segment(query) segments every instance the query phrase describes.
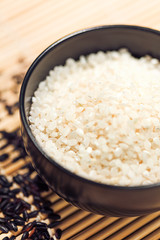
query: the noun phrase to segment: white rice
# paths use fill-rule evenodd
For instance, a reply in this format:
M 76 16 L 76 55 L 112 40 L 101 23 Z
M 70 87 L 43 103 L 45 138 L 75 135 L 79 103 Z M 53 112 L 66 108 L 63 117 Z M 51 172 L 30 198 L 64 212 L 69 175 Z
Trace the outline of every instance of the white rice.
M 38 142 L 46 152 L 50 156 L 60 164 L 71 171 L 86 178 L 99 182 L 110 184 L 127 186 L 132 185 L 140 185 L 160 182 L 160 62 L 156 59 L 146 56 L 139 59 L 134 58 L 127 50 L 123 49 L 117 51 L 111 51 L 106 53 L 100 52 L 96 54 L 91 54 L 87 57 L 81 56 L 78 61 L 71 59 L 67 60 L 65 66 L 56 66 L 49 74 L 43 82 L 41 82 L 32 99 L 32 103 L 29 120 L 31 129 Z

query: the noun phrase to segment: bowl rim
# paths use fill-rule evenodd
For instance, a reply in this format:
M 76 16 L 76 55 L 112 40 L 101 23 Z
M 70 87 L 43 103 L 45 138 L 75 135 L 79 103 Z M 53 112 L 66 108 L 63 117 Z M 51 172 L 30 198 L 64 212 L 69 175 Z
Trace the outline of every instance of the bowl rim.
M 31 75 L 34 70 L 38 64 L 42 59 L 44 57 L 57 46 L 62 43 L 70 39 L 85 33 L 88 32 L 100 30 L 105 29 L 123 29 L 136 30 L 148 32 L 160 36 L 160 31 L 151 28 L 139 26 L 137 25 L 131 25 L 120 24 L 116 25 L 103 25 L 92 27 L 87 28 L 76 31 L 64 36 L 51 44 L 45 50 L 40 53 L 32 63 L 26 73 L 23 82 L 21 86 L 19 100 L 19 108 L 21 120 L 25 129 L 25 130 L 30 138 L 30 139 L 34 145 L 38 150 L 50 163 L 54 165 L 62 171 L 74 178 L 83 182 L 84 183 L 91 184 L 97 186 L 97 187 L 114 189 L 121 190 L 138 190 L 156 188 L 160 187 L 160 182 L 150 184 L 142 185 L 124 186 L 118 185 L 114 185 L 98 182 L 92 180 L 76 174 L 65 168 L 47 154 L 41 147 L 34 136 L 28 123 L 24 105 L 25 95 L 26 88 Z

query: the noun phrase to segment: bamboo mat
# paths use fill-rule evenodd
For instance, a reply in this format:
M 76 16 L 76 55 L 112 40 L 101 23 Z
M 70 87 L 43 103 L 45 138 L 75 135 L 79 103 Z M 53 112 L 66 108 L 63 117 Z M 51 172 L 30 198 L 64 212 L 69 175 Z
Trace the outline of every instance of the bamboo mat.
M 21 82 L 26 71 L 30 64 L 40 52 L 57 39 L 71 32 L 87 27 L 108 24 L 131 24 L 152 27 L 150 28 L 160 29 L 160 0 L 151 1 L 139 0 L 111 0 L 113 1 L 97 0 L 88 1 L 86 0 L 77 1 L 69 0 L 60 1 L 52 0 L 15 0 L 1 0 L 0 3 L 0 131 L 13 132 L 19 128 L 20 124 L 18 110 L 18 98 Z M 156 240 L 160 239 L 160 211 L 143 217 L 125 218 L 106 217 L 92 214 L 78 209 L 72 206 L 50 191 L 45 195 L 46 199 L 51 201 L 53 210 L 61 216 L 61 220 L 58 226 L 62 231 L 62 240 L 68 239 L 85 240 L 97 240 L 106 239 L 119 240 L 123 239 L 134 240 L 144 239 L 149 240 Z M 18 156 L 19 152 L 13 148 L 11 143 L 1 150 L 0 155 L 4 154 L 8 154 L 7 160 L 0 164 L 1 173 L 8 175 L 8 176 L 17 174 L 24 165 L 28 157 L 19 158 L 17 161 L 12 161 Z M 4 145 L 6 141 L 1 134 L 0 146 Z

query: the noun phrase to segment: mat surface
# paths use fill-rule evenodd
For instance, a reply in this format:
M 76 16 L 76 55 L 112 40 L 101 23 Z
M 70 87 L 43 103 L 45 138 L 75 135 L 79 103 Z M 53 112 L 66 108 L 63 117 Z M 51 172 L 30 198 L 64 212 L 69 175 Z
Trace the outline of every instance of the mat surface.
M 24 150 L 20 135 L 19 129 L 20 125 L 18 109 L 18 99 L 20 86 L 24 75 L 30 64 L 40 52 L 57 39 L 73 31 L 92 26 L 108 24 L 131 24 L 151 27 L 156 29 L 160 29 L 160 1 L 130 0 L 119 1 L 115 0 L 109 1 L 95 0 L 89 1 L 83 0 L 79 1 L 67 0 L 62 1 L 40 0 L 36 0 L 32 1 L 28 0 L 1 0 L 0 3 L 0 176 L 0 184 L 6 181 L 1 177 L 5 175 L 10 182 L 14 182 L 14 186 L 7 187 L 12 190 L 18 188 L 23 192 L 18 193 L 19 190 L 15 190 L 14 194 L 20 194 L 17 198 L 22 198 L 27 203 L 31 205 L 31 208 L 23 202 L 23 205 L 30 217 L 29 219 L 19 211 L 19 215 L 24 218 L 22 225 L 12 229 L 8 225 L 8 231 L 4 228 L 5 224 L 1 223 L 6 211 L 4 206 L 1 205 L 0 220 L 0 239 L 7 237 L 16 236 L 16 239 L 22 239 L 22 236 L 32 238 L 38 229 L 43 228 L 40 223 L 44 223 L 50 230 L 48 232 L 58 239 L 62 234 L 61 239 L 82 240 L 88 239 L 92 240 L 109 239 L 115 240 L 126 239 L 132 240 L 146 239 L 156 240 L 160 239 L 160 212 L 141 217 L 127 218 L 121 218 L 98 216 L 78 209 L 72 206 L 43 186 L 40 180 L 35 180 L 37 175 L 33 170 L 28 163 L 29 159 Z M 42 187 L 40 196 L 35 199 L 33 189 L 26 189 L 29 180 L 35 188 Z M 16 182 L 18 176 L 25 176 L 24 184 Z M 47 215 L 44 210 L 47 203 L 50 206 Z M 30 180 L 25 179 L 29 170 L 30 174 Z M 34 222 L 34 225 L 28 227 L 29 222 Z M 13 218 L 8 218 L 8 222 L 13 222 Z M 37 225 L 34 221 L 39 222 Z

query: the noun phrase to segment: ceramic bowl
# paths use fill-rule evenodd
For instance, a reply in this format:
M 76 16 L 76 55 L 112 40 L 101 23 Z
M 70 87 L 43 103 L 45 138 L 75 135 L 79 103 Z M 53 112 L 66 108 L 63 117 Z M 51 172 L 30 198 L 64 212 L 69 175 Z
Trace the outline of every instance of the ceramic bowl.
M 21 88 L 20 99 L 20 111 L 22 127 L 22 134 L 25 146 L 27 151 L 31 157 L 33 165 L 37 171 L 44 180 L 56 193 L 67 201 L 82 209 L 98 214 L 117 216 L 134 216 L 147 214 L 155 211 L 160 210 L 160 183 L 142 186 L 128 187 L 108 185 L 95 182 L 76 175 L 58 164 L 55 160 L 50 158 L 37 142 L 31 131 L 28 120 L 28 117 L 31 104 L 31 99 L 40 82 L 44 80 L 50 69 L 57 65 L 63 65 L 66 59 L 70 57 L 76 59 L 81 55 L 86 55 L 100 50 L 104 51 L 111 50 L 117 50 L 121 48 L 126 48 L 136 57 L 140 57 L 148 54 L 156 58 L 160 59 L 160 32 L 158 31 L 142 27 L 121 25 L 115 25 L 111 26 L 101 26 L 82 30 L 69 35 L 55 42 L 40 54 L 30 67 L 25 77 Z

